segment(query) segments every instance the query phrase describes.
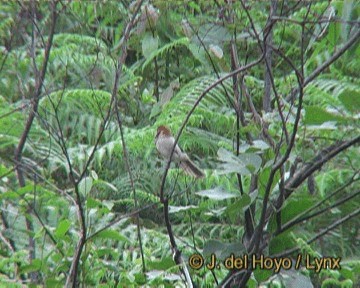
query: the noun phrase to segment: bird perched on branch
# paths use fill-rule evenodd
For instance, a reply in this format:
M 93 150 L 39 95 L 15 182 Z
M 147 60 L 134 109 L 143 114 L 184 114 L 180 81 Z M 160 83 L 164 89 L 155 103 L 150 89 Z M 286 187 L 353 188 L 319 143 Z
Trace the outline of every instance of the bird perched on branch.
M 172 135 L 170 130 L 165 126 L 158 126 L 157 133 L 155 139 L 155 144 L 158 151 L 164 158 L 169 159 L 176 139 Z M 196 178 L 201 178 L 205 176 L 204 172 L 193 163 L 189 158 L 187 154 L 181 151 L 180 147 L 176 144 L 172 157 L 172 161 L 179 163 L 179 165 L 187 174 L 192 176 Z

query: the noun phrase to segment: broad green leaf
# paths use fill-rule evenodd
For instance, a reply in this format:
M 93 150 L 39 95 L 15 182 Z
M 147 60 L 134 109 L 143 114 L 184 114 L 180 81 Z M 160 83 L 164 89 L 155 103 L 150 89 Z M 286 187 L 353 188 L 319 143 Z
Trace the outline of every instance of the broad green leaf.
M 244 194 L 237 200 L 233 203 L 227 207 L 226 212 L 233 221 L 237 214 L 238 215 L 243 212 L 244 208 L 246 209 L 251 203 L 251 199 L 249 195 L 248 194 Z
M 96 238 L 107 239 L 116 240 L 124 242 L 126 242 L 130 243 L 131 241 L 126 237 L 115 230 L 111 229 L 106 230 L 100 232 L 100 233 L 96 235 Z
M 209 47 L 209 51 L 213 53 L 216 57 L 220 59 L 224 57 L 223 56 L 224 54 L 222 48 L 217 45 L 210 44 Z
M 92 178 L 95 180 L 98 180 L 98 176 L 96 172 L 93 170 L 91 170 L 91 174 L 90 172 Z
M 304 123 L 308 125 L 319 125 L 325 122 L 331 122 L 329 121 L 338 122 L 343 122 L 345 119 L 342 117 L 329 112 L 322 108 L 317 106 L 309 106 L 305 107 L 305 118 Z
M 217 240 L 210 240 L 206 242 L 203 249 L 203 255 L 206 257 L 210 256 L 212 254 L 216 254 L 216 256 L 220 258 L 220 256 L 223 250 L 225 249 L 226 245 L 226 244 L 221 242 Z
M 31 263 L 32 264 L 25 265 L 20 267 L 21 273 L 27 273 L 35 271 L 39 271 L 41 269 L 42 263 L 40 259 L 33 259 Z
M 232 35 L 229 32 L 227 28 L 221 25 L 211 24 L 205 24 L 200 27 L 198 34 L 199 33 L 198 37 L 200 38 L 203 43 L 208 44 L 217 45 L 221 45 L 226 42 L 231 40 Z M 196 41 L 201 42 L 196 38 L 195 37 Z
M 6 199 L 9 200 L 14 200 L 20 197 L 20 196 L 22 196 L 17 193 L 13 191 L 10 191 L 2 193 L 0 195 L 0 200 Z
M 198 207 L 194 205 L 189 205 L 187 206 L 169 206 L 169 213 L 176 213 L 181 211 L 192 210 L 197 209 Z
M 233 253 L 235 258 L 238 257 L 242 257 L 246 251 L 244 245 L 240 242 L 235 242 L 233 243 L 226 243 L 226 247 L 225 248 L 220 256 L 221 259 L 225 259 L 230 257 Z
M 221 200 L 228 199 L 236 197 L 240 196 L 239 195 L 232 193 L 227 192 L 221 187 L 217 187 L 217 188 L 206 190 L 204 190 L 194 193 L 202 197 L 208 197 L 209 199 L 216 200 Z
M 339 99 L 347 110 L 353 112 L 359 112 L 360 110 L 360 93 L 359 91 L 351 90 L 345 90 L 339 95 Z
M 314 287 L 309 277 L 302 274 L 298 271 L 297 271 L 293 269 L 289 270 L 281 270 L 281 277 L 284 287 L 299 288 L 312 288 Z
M 93 183 L 93 179 L 90 177 L 84 177 L 80 182 L 78 187 L 80 194 L 86 196 L 90 191 L 92 187 Z
M 71 222 L 67 219 L 63 219 L 65 220 L 60 221 L 55 231 L 55 236 L 59 237 L 59 238 L 65 235 L 69 229 L 71 225 Z
M 99 185 L 100 186 L 105 186 L 111 189 L 112 191 L 117 192 L 118 192 L 118 189 L 114 185 L 109 182 L 102 180 L 98 179 L 100 180 L 94 180 L 93 182 L 93 186 Z
M 142 38 L 142 52 L 145 58 L 147 59 L 150 57 L 151 53 L 157 50 L 158 48 L 158 37 L 153 37 L 151 33 L 147 33 L 144 36 L 143 40 Z
M 162 280 L 171 281 L 177 281 L 181 280 L 181 277 L 179 275 L 172 273 L 167 272 L 165 273 L 164 271 L 152 270 L 153 271 L 146 272 L 146 273 L 148 280 L 152 280 L 157 278 L 161 278 Z
M 219 160 L 224 163 L 218 165 L 218 170 L 217 172 L 219 175 L 233 173 L 238 173 L 242 175 L 248 175 L 256 172 L 261 166 L 262 161 L 261 157 L 256 154 L 252 153 L 244 153 L 236 156 L 231 152 L 221 147 L 218 151 L 218 156 Z
M 272 254 L 277 254 L 291 248 L 294 248 L 296 245 L 296 241 L 294 240 L 294 236 L 292 232 L 288 231 L 283 233 L 282 233 L 271 239 L 271 240 L 269 244 L 269 252 L 272 256 Z
M 227 258 L 233 253 L 236 258 L 244 253 L 245 249 L 242 243 L 238 242 L 234 243 L 223 243 L 217 240 L 210 240 L 205 243 L 203 251 L 203 256 L 208 257 L 214 254 L 218 260 L 223 260 Z
M 259 267 L 259 264 L 253 272 L 254 273 L 254 277 L 258 283 L 262 282 L 268 279 L 273 273 L 273 271 L 269 269 L 263 269 Z
M 102 203 L 107 209 L 111 210 L 114 206 L 114 202 L 109 200 L 103 200 Z
M 36 232 L 33 238 L 36 239 L 43 237 L 45 233 L 45 229 L 42 227 L 37 231 Z
M 45 283 L 45 287 L 50 287 L 59 288 L 64 286 L 64 284 L 62 280 L 59 280 L 55 278 L 46 278 Z
M 172 258 L 173 257 L 165 257 L 160 260 L 151 261 L 147 261 L 147 267 L 148 265 L 149 269 L 158 270 L 166 270 L 172 267 L 176 266 L 176 264 Z
M 34 189 L 35 189 L 33 185 L 31 184 L 29 184 L 25 186 L 20 188 L 17 191 L 16 189 L 16 193 L 20 195 L 24 195 L 28 193 L 33 193 Z
M 86 200 L 86 208 L 90 209 L 100 207 L 102 204 L 99 200 L 89 197 Z
M 299 215 L 303 214 L 302 213 L 313 205 L 315 201 L 314 197 L 307 193 L 305 193 L 292 198 L 288 198 L 287 202 L 281 211 L 281 222 L 284 224 L 293 219 Z M 269 225 L 269 231 L 275 231 L 277 226 L 276 222 L 275 215 L 271 218 Z

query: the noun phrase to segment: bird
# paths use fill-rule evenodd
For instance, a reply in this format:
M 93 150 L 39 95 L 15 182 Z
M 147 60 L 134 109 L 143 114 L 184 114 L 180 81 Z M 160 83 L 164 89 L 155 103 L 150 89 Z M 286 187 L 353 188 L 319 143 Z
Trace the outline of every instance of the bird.
M 157 133 L 155 139 L 155 145 L 158 151 L 164 159 L 169 159 L 175 142 L 175 138 L 173 137 L 169 128 L 162 125 L 157 128 Z M 182 151 L 180 147 L 176 144 L 171 160 L 179 164 L 180 168 L 182 168 L 185 172 L 187 174 L 196 178 L 203 178 L 205 175 L 203 171 L 199 168 L 192 162 L 187 154 Z

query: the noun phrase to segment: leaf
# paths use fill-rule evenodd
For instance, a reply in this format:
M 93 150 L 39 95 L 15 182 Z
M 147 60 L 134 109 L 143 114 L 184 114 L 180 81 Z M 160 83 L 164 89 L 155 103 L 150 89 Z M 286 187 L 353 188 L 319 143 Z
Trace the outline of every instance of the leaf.
M 80 194 L 86 196 L 90 191 L 92 187 L 93 183 L 93 179 L 90 177 L 84 177 L 80 182 L 78 187 Z
M 91 176 L 94 180 L 98 180 L 98 176 L 97 173 L 93 170 L 91 170 Z
M 197 209 L 199 207 L 194 205 L 189 205 L 187 206 L 169 206 L 169 213 L 176 213 L 182 211 Z
M 114 202 L 110 200 L 103 200 L 102 203 L 107 209 L 111 211 L 112 207 L 113 209 L 114 203 Z
M 102 180 L 97 180 L 93 181 L 93 186 L 97 185 L 101 186 L 105 186 L 111 189 L 112 191 L 117 192 L 118 192 L 118 189 L 115 187 L 117 186 L 115 186 L 109 182 Z
M 87 197 L 86 202 L 86 207 L 89 209 L 100 207 L 102 204 L 99 200 L 89 197 Z
M 355 112 L 359 112 L 360 110 L 360 93 L 359 91 L 351 90 L 347 90 L 349 89 L 345 90 L 339 95 L 339 99 L 344 106 L 348 111 Z
M 163 271 L 153 270 L 152 271 L 146 272 L 146 277 L 147 275 L 148 280 L 152 280 L 157 278 L 161 278 L 163 280 L 175 282 L 173 281 L 180 281 L 181 279 L 182 278 L 178 275 L 173 273 L 166 272 L 165 274 Z
M 239 151 L 241 153 L 243 153 L 251 151 L 259 151 L 257 150 L 263 151 L 269 149 L 269 145 L 265 142 L 261 140 L 254 140 L 252 144 L 253 145 L 250 145 L 246 143 L 241 145 Z
M 322 124 L 322 123 L 331 121 L 338 122 L 343 122 L 345 119 L 342 117 L 329 112 L 322 108 L 317 106 L 307 106 L 309 107 L 305 107 L 305 112 L 306 110 L 304 123 L 308 125 L 317 125 Z
M 254 153 L 244 153 L 236 156 L 231 152 L 221 147 L 218 151 L 218 156 L 220 161 L 225 162 L 217 166 L 219 170 L 218 173 L 219 175 L 233 173 L 238 173 L 242 175 L 249 175 L 256 172 L 261 166 L 262 161 L 261 157 Z
M 228 199 L 236 197 L 240 196 L 239 195 L 232 193 L 227 192 L 221 187 L 217 187 L 217 188 L 206 190 L 204 190 L 194 193 L 202 197 L 208 197 L 209 199 L 216 200 L 221 200 Z
M 292 270 L 281 270 L 281 274 L 283 281 L 284 287 L 297 288 L 312 288 L 314 287 L 309 277 L 306 276 L 302 274 L 298 271 Z
M 102 231 L 95 236 L 95 238 L 107 239 L 116 240 L 124 242 L 126 242 L 130 243 L 130 240 L 126 237 L 115 230 L 110 229 Z
M 243 210 L 248 208 L 248 207 L 251 203 L 251 199 L 249 195 L 248 194 L 244 194 L 237 200 L 229 206 L 227 207 L 226 212 L 233 221 L 235 217 L 235 216 L 242 212 Z
M 166 44 L 160 48 L 159 48 L 156 50 L 151 52 L 142 66 L 142 70 L 144 70 L 147 65 L 149 65 L 154 58 L 159 56 L 175 47 L 182 46 L 188 46 L 189 42 L 189 39 L 186 37 L 182 37 L 184 38 L 177 39 L 170 43 Z
M 71 225 L 71 222 L 67 219 L 63 219 L 65 220 L 60 221 L 56 229 L 54 235 L 60 238 L 66 234 L 69 229 Z
M 203 251 L 204 256 L 209 256 L 212 254 L 216 254 L 217 257 L 220 257 L 222 250 L 224 250 L 226 246 L 225 244 L 219 241 L 215 240 L 210 240 L 205 243 Z
M 170 257 L 165 257 L 160 260 L 150 261 L 147 262 L 147 267 L 148 265 L 149 269 L 156 270 L 166 270 L 170 268 L 175 266 L 176 264 L 172 258 Z
M 232 243 L 223 243 L 217 240 L 210 240 L 206 242 L 204 246 L 203 253 L 205 257 L 212 256 L 210 255 L 215 254 L 217 259 L 218 258 L 222 260 L 228 257 L 232 254 L 234 254 L 237 256 L 241 254 L 245 251 L 245 248 L 242 243 L 238 242 Z
M 198 37 L 199 37 L 203 43 L 208 44 L 216 45 L 220 45 L 229 41 L 230 41 L 232 36 L 227 28 L 221 25 L 207 24 L 203 24 L 199 29 L 197 38 Z M 197 40 L 199 39 L 194 37 L 197 43 L 201 41 Z
M 269 249 L 270 255 L 280 253 L 288 249 L 293 248 L 296 246 L 296 242 L 294 239 L 294 235 L 292 231 L 289 231 L 282 233 L 271 239 L 269 245 Z
M 35 271 L 39 271 L 42 265 L 42 263 L 40 259 L 33 259 L 31 263 L 32 264 L 25 265 L 21 267 L 21 273 L 27 273 Z
M 158 37 L 153 37 L 151 33 L 147 33 L 144 36 L 143 40 L 142 38 L 142 52 L 145 58 L 148 59 L 152 53 L 158 49 Z
M 210 44 L 209 47 L 209 51 L 211 51 L 216 57 L 220 59 L 223 58 L 223 53 L 224 55 L 222 48 L 217 45 Z

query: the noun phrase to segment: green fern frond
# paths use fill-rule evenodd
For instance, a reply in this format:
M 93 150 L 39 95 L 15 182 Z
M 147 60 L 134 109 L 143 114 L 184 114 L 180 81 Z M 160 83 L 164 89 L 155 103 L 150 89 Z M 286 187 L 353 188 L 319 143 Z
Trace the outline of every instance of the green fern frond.
M 104 53 L 108 49 L 106 44 L 102 40 L 98 38 L 79 34 L 60 33 L 55 35 L 54 34 L 53 43 L 54 47 L 60 47 L 63 49 L 68 47 L 66 46 L 72 46 L 72 47 L 76 46 L 82 52 L 86 54 L 95 54 L 102 50 Z
M 40 113 L 50 113 L 52 116 L 55 112 L 58 113 L 62 113 L 62 107 L 68 107 L 72 109 L 72 113 L 76 111 L 82 113 L 86 112 L 96 116 L 100 117 L 106 113 L 109 108 L 111 96 L 111 94 L 105 91 L 100 90 L 82 89 L 73 89 L 75 90 L 59 91 L 55 92 L 44 98 L 40 102 Z
M 189 40 L 187 37 L 183 37 L 175 40 L 171 42 L 166 44 L 160 48 L 152 52 L 146 60 L 142 66 L 142 71 L 152 62 L 154 58 L 161 56 L 165 53 L 173 49 L 174 48 L 181 46 L 186 46 L 186 48 L 189 44 Z

